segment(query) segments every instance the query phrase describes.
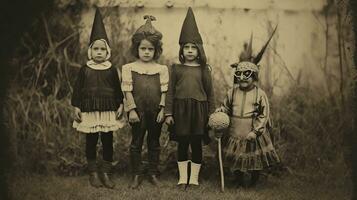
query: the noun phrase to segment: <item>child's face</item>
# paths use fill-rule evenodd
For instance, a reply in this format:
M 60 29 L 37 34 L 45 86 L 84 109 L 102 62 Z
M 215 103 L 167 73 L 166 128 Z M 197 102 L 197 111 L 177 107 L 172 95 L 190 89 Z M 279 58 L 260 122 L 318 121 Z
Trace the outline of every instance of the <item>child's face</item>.
M 139 59 L 144 62 L 149 62 L 153 60 L 155 52 L 155 48 L 153 44 L 149 41 L 145 39 L 143 39 L 138 47 L 138 49 Z
M 105 42 L 100 40 L 95 40 L 91 48 L 91 52 L 93 60 L 98 63 L 103 62 L 105 61 L 108 53 L 107 50 Z
M 239 86 L 244 89 L 246 88 L 250 88 L 253 84 L 254 80 L 253 82 L 253 71 L 249 70 L 239 71 L 240 70 L 236 71 L 234 75 L 235 75 L 236 78 L 237 76 Z
M 185 59 L 185 61 L 192 61 L 196 60 L 196 59 L 198 55 L 198 50 L 196 45 L 192 43 L 186 43 L 183 47 L 183 55 Z

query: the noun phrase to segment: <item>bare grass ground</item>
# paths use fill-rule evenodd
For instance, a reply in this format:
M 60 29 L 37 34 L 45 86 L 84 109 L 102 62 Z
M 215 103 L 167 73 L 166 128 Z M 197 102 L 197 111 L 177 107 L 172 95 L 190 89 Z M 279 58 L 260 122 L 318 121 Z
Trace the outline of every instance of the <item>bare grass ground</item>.
M 220 192 L 218 179 L 212 178 L 208 180 L 202 180 L 199 188 L 189 188 L 185 191 L 176 187 L 176 178 L 172 176 L 167 176 L 161 177 L 162 185 L 160 188 L 156 188 L 147 181 L 144 181 L 141 187 L 137 190 L 127 189 L 130 182 L 130 177 L 126 175 L 118 175 L 114 177 L 116 185 L 115 189 L 94 188 L 89 185 L 87 176 L 69 177 L 37 175 L 17 176 L 11 187 L 12 194 L 14 199 L 38 200 L 43 199 L 56 200 L 71 200 L 78 199 L 95 200 L 118 199 L 163 199 L 167 200 L 174 199 L 204 199 L 206 200 L 215 199 L 266 200 L 270 199 L 277 200 L 301 200 L 306 199 L 313 200 L 318 199 L 325 200 L 336 200 L 351 199 L 351 184 L 348 180 L 347 183 L 333 182 L 324 181 L 322 182 L 305 180 L 291 175 L 279 178 L 271 176 L 263 178 L 256 188 L 247 189 L 228 187 L 224 193 Z

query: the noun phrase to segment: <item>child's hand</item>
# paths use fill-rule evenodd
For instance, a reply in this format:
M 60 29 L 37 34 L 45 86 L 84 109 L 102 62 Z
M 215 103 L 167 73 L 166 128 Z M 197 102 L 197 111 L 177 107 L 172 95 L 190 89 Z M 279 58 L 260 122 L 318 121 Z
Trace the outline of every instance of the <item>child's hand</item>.
M 116 118 L 119 119 L 122 117 L 123 113 L 123 104 L 120 104 L 120 105 L 116 113 Z
M 132 123 L 140 122 L 140 121 L 139 117 L 137 113 L 133 108 L 129 113 L 129 122 Z
M 79 123 L 82 122 L 82 117 L 80 108 L 76 107 L 75 108 L 74 113 L 74 117 L 75 121 Z
M 215 109 L 214 113 L 219 112 L 223 112 L 222 108 L 219 108 Z
M 159 123 L 163 122 L 164 118 L 164 110 L 162 107 L 161 109 L 157 116 L 156 122 Z
M 223 132 L 221 131 L 216 131 L 214 132 L 215 134 L 216 139 L 217 138 L 221 138 L 223 136 Z
M 169 125 L 170 125 L 174 124 L 174 120 L 172 116 L 167 116 L 165 120 L 165 123 Z
M 246 137 L 247 140 L 252 140 L 256 139 L 256 134 L 255 133 L 251 131 L 251 133 L 250 131 Z

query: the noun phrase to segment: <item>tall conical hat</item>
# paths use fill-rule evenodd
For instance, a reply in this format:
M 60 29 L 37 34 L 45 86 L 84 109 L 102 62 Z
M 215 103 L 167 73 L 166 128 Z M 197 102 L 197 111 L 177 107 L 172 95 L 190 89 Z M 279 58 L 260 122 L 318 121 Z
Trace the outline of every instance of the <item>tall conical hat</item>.
M 203 44 L 202 39 L 197 26 L 194 14 L 191 7 L 189 7 L 185 19 L 183 23 L 179 40 L 179 44 L 182 45 L 186 43 Z
M 96 8 L 95 18 L 94 19 L 91 33 L 90 37 L 90 41 L 89 45 L 91 45 L 95 40 L 104 39 L 109 45 L 109 41 L 106 32 L 102 17 L 102 16 L 98 8 Z
M 180 35 L 179 42 L 180 46 L 182 46 L 187 43 L 192 43 L 196 45 L 199 51 L 200 63 L 202 66 L 206 66 L 207 59 L 205 53 L 203 46 L 203 42 L 196 23 L 195 17 L 193 11 L 191 7 L 189 7 L 184 21 L 182 27 Z

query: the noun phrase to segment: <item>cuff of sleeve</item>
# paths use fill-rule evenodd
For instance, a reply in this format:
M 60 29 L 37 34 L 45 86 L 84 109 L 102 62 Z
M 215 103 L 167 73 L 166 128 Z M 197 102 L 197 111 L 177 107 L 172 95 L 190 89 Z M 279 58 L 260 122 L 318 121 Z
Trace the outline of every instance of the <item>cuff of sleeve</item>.
M 128 112 L 131 110 L 136 108 L 136 106 L 134 105 L 129 105 L 125 106 L 125 111 Z
M 168 84 L 162 84 L 161 87 L 161 92 L 167 92 L 168 90 Z
M 172 111 L 169 107 L 165 107 L 164 112 L 165 116 L 172 116 L 173 115 Z
M 128 112 L 131 110 L 136 108 L 136 104 L 134 102 L 130 102 L 126 100 L 124 102 L 124 109 L 127 113 Z
M 122 84 L 122 88 L 121 88 L 123 92 L 131 92 L 133 90 L 133 86 L 131 85 L 126 85 Z

